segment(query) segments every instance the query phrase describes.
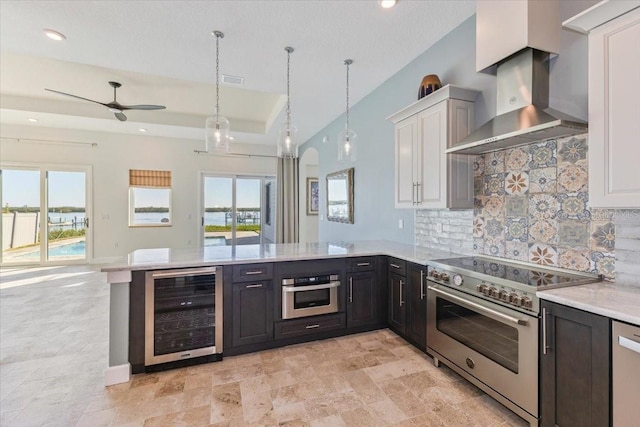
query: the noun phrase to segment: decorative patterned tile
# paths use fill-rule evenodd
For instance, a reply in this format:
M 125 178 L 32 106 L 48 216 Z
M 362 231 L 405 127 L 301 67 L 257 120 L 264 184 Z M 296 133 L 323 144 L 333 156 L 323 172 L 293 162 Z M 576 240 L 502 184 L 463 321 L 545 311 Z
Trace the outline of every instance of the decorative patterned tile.
M 528 231 L 528 241 L 531 243 L 541 243 L 548 244 L 557 243 L 558 231 L 556 221 L 542 218 L 540 218 L 529 224 Z
M 588 209 L 587 205 L 588 201 L 588 192 L 580 192 L 578 193 L 558 193 L 557 195 L 558 207 L 557 218 L 562 219 L 575 219 L 586 220 L 591 217 L 591 213 Z
M 567 220 L 565 221 L 560 221 L 558 227 L 558 243 L 569 248 L 587 247 L 589 240 L 589 224 L 586 222 L 575 220 Z
M 517 147 L 506 151 L 505 158 L 505 166 L 506 170 L 515 171 L 520 171 L 526 168 L 530 161 L 530 153 L 525 149 L 527 148 Z
M 568 163 L 570 164 L 563 165 L 558 169 L 557 182 L 557 192 L 583 192 L 587 190 L 588 178 L 588 174 L 584 163 L 580 162 L 574 164 Z
M 484 245 L 484 254 L 494 256 L 500 257 L 504 257 L 505 251 L 505 243 L 504 239 L 485 238 Z
M 505 196 L 492 196 L 486 198 L 484 205 L 483 214 L 486 220 L 489 217 L 500 217 L 504 216 L 504 202 Z
M 473 166 L 474 177 L 479 177 L 483 175 L 484 175 L 485 171 L 484 156 L 480 155 L 476 155 L 474 159 Z
M 549 168 L 532 169 L 529 173 L 529 182 L 530 184 L 529 193 L 556 193 L 557 171 L 557 167 L 547 167 Z
M 529 203 L 527 197 L 517 196 L 505 196 L 505 212 L 507 217 L 524 217 L 528 216 L 529 207 Z
M 505 257 L 511 259 L 523 261 L 528 261 L 528 245 L 526 242 L 516 241 L 505 241 Z
M 483 178 L 482 176 L 474 176 L 474 195 L 484 195 Z
M 483 190 L 485 196 L 498 195 L 505 195 L 505 187 L 504 183 L 505 175 L 504 173 L 497 173 L 499 174 L 487 175 L 483 176 Z
M 474 214 L 481 213 L 482 213 L 482 210 L 484 207 L 486 196 L 482 195 L 477 195 L 475 196 L 474 197 Z
M 579 136 L 577 137 L 570 137 L 558 140 L 558 155 L 559 163 L 575 163 L 581 160 L 587 160 L 587 140 L 586 136 Z
M 556 148 L 556 140 L 549 140 L 529 146 L 529 151 L 531 158 L 529 165 L 530 169 L 544 168 L 557 165 Z
M 528 223 L 527 218 L 512 218 L 510 217 L 505 219 L 505 239 L 508 241 L 513 241 L 528 242 Z
M 485 174 L 492 174 L 501 173 L 505 172 L 505 150 L 484 154 L 484 160 Z
M 612 252 L 615 248 L 615 239 L 616 235 L 615 230 L 615 226 L 613 222 L 600 222 L 592 221 L 590 229 L 590 241 L 589 245 L 591 250 L 596 251 Z
M 538 264 L 544 265 L 557 266 L 558 260 L 558 255 L 556 247 L 548 245 L 534 243 L 529 245 L 529 261 Z
M 557 199 L 554 194 L 538 193 L 529 197 L 529 216 L 536 219 L 548 219 L 555 218 L 556 213 L 558 208 Z
M 558 248 L 558 263 L 559 267 L 586 272 L 591 271 L 591 266 L 590 251 L 586 248 Z
M 504 222 L 497 218 L 487 218 L 484 227 L 484 233 L 488 238 L 499 239 L 504 239 Z
M 602 274 L 606 278 L 611 279 L 615 279 L 615 257 L 613 254 L 602 252 L 591 252 L 592 268 L 593 268 L 592 272 Z
M 474 238 L 473 241 L 473 247 L 474 253 L 476 253 L 480 254 L 484 253 L 484 239 L 482 238 Z
M 484 225 L 485 227 L 484 218 L 481 216 L 475 216 L 473 222 L 473 233 L 472 231 L 473 238 L 480 238 L 484 236 Z
M 522 195 L 527 193 L 529 189 L 529 175 L 523 171 L 517 172 L 510 172 L 506 174 L 505 181 L 505 192 L 510 195 Z

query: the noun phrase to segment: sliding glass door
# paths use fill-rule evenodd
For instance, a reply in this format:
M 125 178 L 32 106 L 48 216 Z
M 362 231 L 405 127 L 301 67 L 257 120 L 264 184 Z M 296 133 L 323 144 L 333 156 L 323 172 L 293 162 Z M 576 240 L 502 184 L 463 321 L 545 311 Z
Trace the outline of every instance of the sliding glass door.
M 88 198 L 88 184 L 89 174 L 87 168 L 74 168 L 18 167 L 0 168 L 1 183 L 0 188 L 0 200 L 2 204 L 2 254 L 0 260 L 2 264 L 26 264 L 61 263 L 86 261 L 88 257 L 88 229 L 90 221 Z
M 227 175 L 228 176 L 204 174 L 202 180 L 202 198 L 203 202 L 202 223 L 203 246 L 228 245 L 247 245 L 273 242 L 275 225 L 275 210 L 271 207 L 276 205 L 267 199 L 268 195 L 275 196 L 275 179 L 270 177 L 262 177 Z

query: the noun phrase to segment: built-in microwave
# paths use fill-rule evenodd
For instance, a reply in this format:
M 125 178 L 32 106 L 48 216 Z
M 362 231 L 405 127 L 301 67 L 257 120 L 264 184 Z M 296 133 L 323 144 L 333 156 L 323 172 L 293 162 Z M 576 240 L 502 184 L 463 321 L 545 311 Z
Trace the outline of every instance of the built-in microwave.
M 334 313 L 338 312 L 339 307 L 338 300 L 338 289 L 341 284 L 339 275 L 335 274 L 282 279 L 281 283 L 282 295 L 282 319 L 289 319 L 326 314 Z

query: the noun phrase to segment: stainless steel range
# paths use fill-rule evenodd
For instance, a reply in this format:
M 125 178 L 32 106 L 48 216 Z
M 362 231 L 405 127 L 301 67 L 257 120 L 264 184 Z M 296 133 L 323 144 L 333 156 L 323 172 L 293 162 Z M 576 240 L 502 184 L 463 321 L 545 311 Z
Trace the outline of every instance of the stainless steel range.
M 533 425 L 538 426 L 538 375 L 540 304 L 535 291 L 595 282 L 601 280 L 601 276 L 482 256 L 438 260 L 430 262 L 428 268 L 427 309 L 427 347 L 437 367 L 441 361 Z

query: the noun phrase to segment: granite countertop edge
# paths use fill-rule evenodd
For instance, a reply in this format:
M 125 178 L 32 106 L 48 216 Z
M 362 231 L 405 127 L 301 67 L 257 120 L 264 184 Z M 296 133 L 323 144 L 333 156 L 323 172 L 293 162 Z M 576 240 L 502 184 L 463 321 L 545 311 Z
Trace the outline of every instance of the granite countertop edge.
M 614 282 L 603 281 L 592 284 L 541 291 L 535 293 L 539 298 L 578 309 L 635 325 L 640 327 L 640 287 Z

